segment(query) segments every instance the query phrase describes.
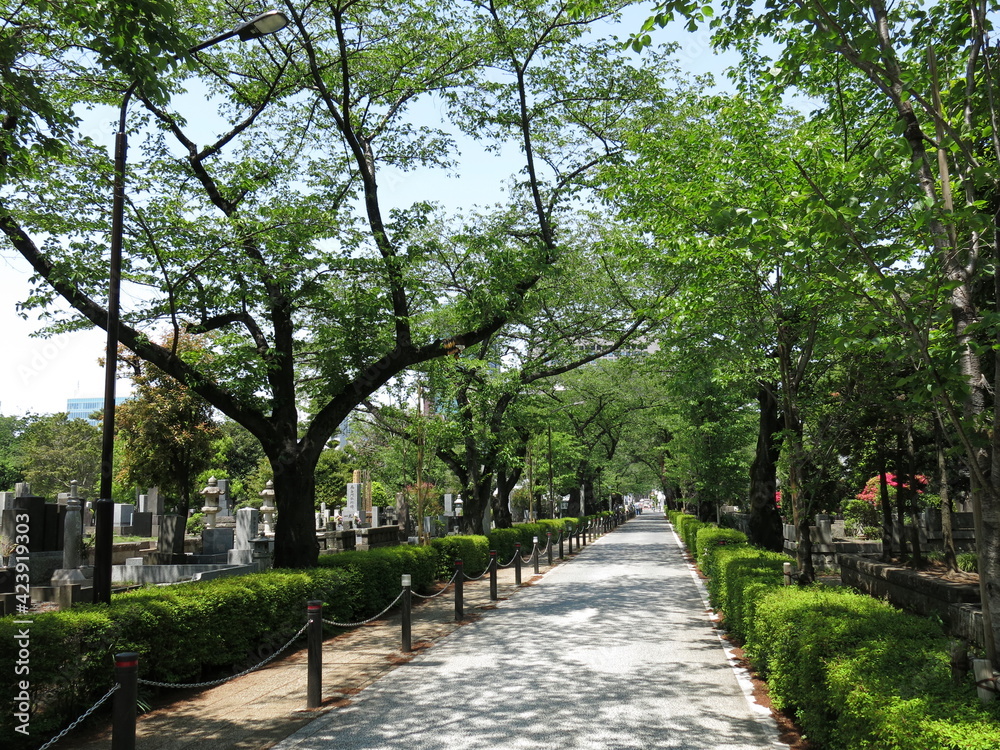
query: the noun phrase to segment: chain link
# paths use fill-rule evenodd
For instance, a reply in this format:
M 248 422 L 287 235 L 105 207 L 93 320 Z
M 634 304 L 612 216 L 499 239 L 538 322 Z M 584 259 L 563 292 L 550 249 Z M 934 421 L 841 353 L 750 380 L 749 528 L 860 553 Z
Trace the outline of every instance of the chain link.
M 157 687 L 178 688 L 202 688 L 213 687 L 236 679 L 259 669 L 272 661 L 288 648 L 292 645 L 292 643 L 302 635 L 308 626 L 308 622 L 283 646 L 268 657 L 258 664 L 239 673 L 218 680 L 198 683 L 186 683 L 188 684 L 159 682 L 141 679 L 137 680 L 139 684 Z
M 401 591 L 393 601 L 386 608 L 376 615 L 366 620 L 354 623 L 339 623 L 329 620 L 323 619 L 323 623 L 331 626 L 343 628 L 352 628 L 364 625 L 379 619 L 398 603 L 403 595 L 403 591 Z
M 515 551 L 514 555 L 506 564 L 500 565 L 497 567 L 506 569 L 512 566 L 514 562 L 518 555 L 518 551 Z
M 61 739 L 68 733 L 88 717 L 112 695 L 115 691 L 119 689 L 120 685 L 116 683 L 108 692 L 83 714 L 64 729 L 57 735 L 41 746 L 38 750 L 45 750 Z
M 452 584 L 456 581 L 459 572 L 460 571 L 456 570 L 455 574 L 442 590 L 432 595 L 422 595 L 415 592 L 412 592 L 413 595 L 422 599 L 432 599 L 445 593 Z
M 490 568 L 488 567 L 481 575 L 474 577 L 468 575 L 464 575 L 464 580 L 471 581 L 476 581 L 481 580 L 487 576 L 490 572 Z

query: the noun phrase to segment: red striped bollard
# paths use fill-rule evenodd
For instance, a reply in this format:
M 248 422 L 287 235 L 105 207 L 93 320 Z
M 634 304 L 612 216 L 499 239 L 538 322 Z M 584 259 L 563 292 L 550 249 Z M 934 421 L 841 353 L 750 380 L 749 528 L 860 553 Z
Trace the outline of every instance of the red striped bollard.
M 322 601 L 312 600 L 307 603 L 307 616 L 308 620 L 307 633 L 308 654 L 307 665 L 307 708 L 312 709 L 320 707 L 322 690 L 322 615 L 323 605 Z
M 133 652 L 115 654 L 115 678 L 119 686 L 113 697 L 112 746 L 112 750 L 136 750 L 136 728 L 138 685 L 137 671 L 138 667 L 138 654 Z

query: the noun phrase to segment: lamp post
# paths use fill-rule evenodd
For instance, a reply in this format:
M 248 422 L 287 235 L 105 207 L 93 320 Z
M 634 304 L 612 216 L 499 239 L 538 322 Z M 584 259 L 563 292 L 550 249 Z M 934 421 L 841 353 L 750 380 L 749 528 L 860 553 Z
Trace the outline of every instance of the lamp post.
M 126 118 L 128 105 L 140 82 L 134 81 L 125 92 L 120 107 L 119 124 L 115 142 L 113 196 L 110 248 L 110 259 L 105 382 L 102 440 L 100 494 L 94 505 L 95 519 L 95 556 L 93 596 L 94 602 L 110 603 L 111 577 L 113 506 L 112 491 L 117 362 L 118 334 L 120 319 L 120 290 L 124 216 L 125 172 L 127 149 Z M 193 53 L 234 37 L 244 41 L 272 34 L 288 25 L 288 18 L 278 10 L 271 10 L 241 24 L 230 31 L 202 42 L 188 51 Z

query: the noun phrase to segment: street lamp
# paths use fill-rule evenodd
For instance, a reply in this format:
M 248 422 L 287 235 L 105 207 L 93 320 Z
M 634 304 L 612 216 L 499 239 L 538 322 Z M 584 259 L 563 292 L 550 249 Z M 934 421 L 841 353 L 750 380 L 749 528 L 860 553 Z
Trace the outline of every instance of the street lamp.
M 126 155 L 127 151 L 126 116 L 128 105 L 139 83 L 135 80 L 124 93 L 120 109 L 119 124 L 115 145 L 107 329 L 106 360 L 101 463 L 101 475 L 99 499 L 94 503 L 95 525 L 95 554 L 93 599 L 95 603 L 110 603 L 113 526 L 113 502 L 112 495 L 115 398 L 117 367 L 118 330 L 120 319 L 120 291 L 124 212 Z M 241 24 L 230 31 L 202 42 L 188 51 L 193 53 L 234 37 L 244 41 L 274 33 L 288 25 L 288 19 L 281 11 L 271 10 Z

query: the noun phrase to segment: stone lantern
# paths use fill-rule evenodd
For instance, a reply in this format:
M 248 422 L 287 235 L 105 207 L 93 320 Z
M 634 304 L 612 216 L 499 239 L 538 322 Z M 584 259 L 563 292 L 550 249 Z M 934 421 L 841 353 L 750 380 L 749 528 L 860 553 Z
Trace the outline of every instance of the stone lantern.
M 206 529 L 214 529 L 216 524 L 216 516 L 219 512 L 219 496 L 222 492 L 218 486 L 218 481 L 215 477 L 211 477 L 208 482 L 208 485 L 199 493 L 205 497 L 205 504 L 201 511 L 205 516 L 205 522 L 204 524 Z
M 264 499 L 260 510 L 263 520 L 263 532 L 264 536 L 273 535 L 274 516 L 276 509 L 274 502 L 275 492 L 273 488 L 273 481 L 268 480 L 264 490 L 258 494 Z

